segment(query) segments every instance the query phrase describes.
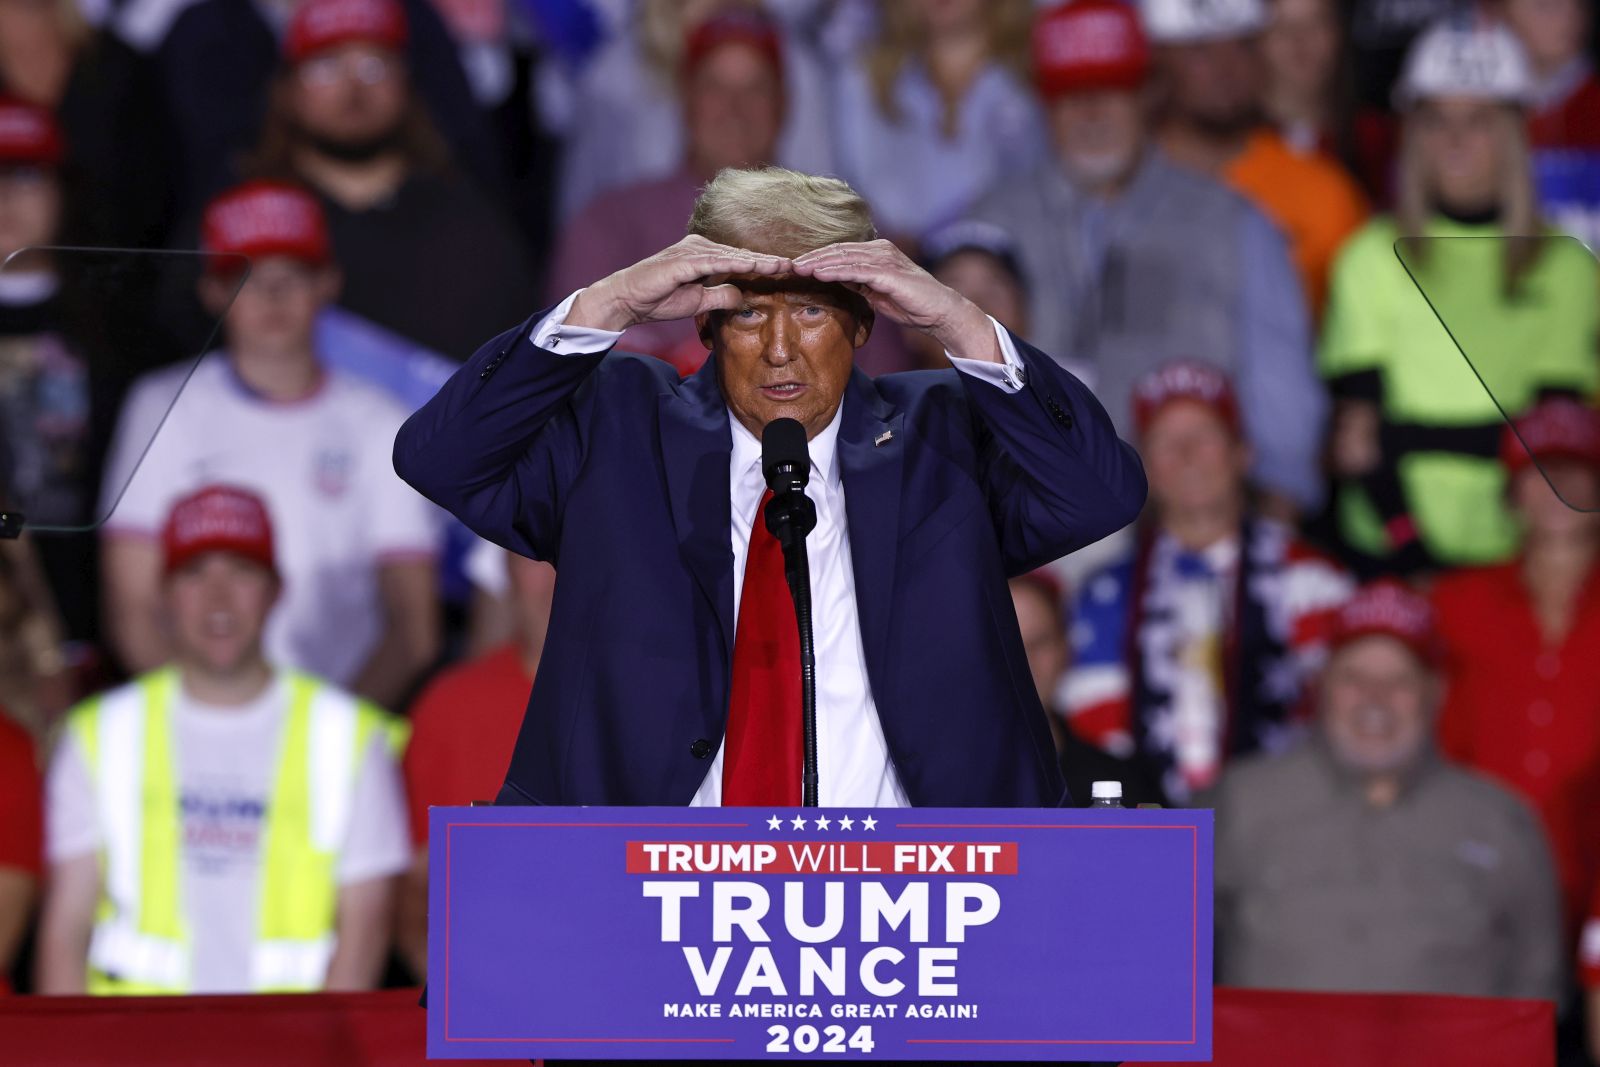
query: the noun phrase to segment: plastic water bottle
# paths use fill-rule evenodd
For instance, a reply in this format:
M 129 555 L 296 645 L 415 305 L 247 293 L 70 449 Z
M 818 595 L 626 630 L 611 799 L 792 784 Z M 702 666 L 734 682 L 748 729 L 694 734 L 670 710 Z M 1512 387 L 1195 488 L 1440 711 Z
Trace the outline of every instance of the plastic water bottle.
M 1091 788 L 1091 808 L 1122 808 L 1122 784 L 1118 781 L 1094 781 Z

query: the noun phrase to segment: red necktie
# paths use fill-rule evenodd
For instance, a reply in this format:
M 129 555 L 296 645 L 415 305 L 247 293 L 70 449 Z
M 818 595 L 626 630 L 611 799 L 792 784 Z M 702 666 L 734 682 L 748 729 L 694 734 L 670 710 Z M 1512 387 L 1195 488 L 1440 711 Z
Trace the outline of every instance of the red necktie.
M 764 493 L 753 522 L 735 635 L 728 720 L 724 748 L 722 803 L 728 806 L 799 806 L 801 799 L 802 753 L 799 634 L 792 598 L 785 579 L 781 546 L 764 522 L 765 508 L 773 493 Z

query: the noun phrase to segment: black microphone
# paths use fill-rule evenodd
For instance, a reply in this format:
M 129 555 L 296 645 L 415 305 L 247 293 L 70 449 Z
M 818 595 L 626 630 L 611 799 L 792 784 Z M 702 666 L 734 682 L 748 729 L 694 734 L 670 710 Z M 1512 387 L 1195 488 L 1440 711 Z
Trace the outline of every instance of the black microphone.
M 806 536 L 817 524 L 815 506 L 805 493 L 811 469 L 806 431 L 798 421 L 782 417 L 766 424 L 762 434 L 762 471 L 773 496 L 765 508 L 765 524 L 782 547 L 787 582 L 793 599 L 800 638 L 801 676 L 795 680 L 800 686 L 802 699 L 802 805 L 816 807 L 819 793 L 816 724 L 816 668 Z
M 762 432 L 762 469 L 768 487 L 774 495 L 766 510 L 765 519 L 769 530 L 788 553 L 816 526 L 815 507 L 804 492 L 809 479 L 811 464 L 806 433 L 802 425 L 794 419 L 780 418 L 767 423 Z
M 808 481 L 811 467 L 805 430 L 799 422 L 790 418 L 779 418 L 771 421 L 764 427 L 762 435 L 762 470 L 769 488 L 776 494 L 788 491 L 803 491 Z

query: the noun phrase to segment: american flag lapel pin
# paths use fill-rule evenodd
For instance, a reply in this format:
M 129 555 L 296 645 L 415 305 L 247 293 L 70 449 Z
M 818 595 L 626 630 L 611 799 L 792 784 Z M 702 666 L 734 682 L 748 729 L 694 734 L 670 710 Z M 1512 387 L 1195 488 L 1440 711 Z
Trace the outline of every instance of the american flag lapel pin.
M 893 430 L 885 430 L 882 434 L 878 435 L 874 440 L 875 447 L 881 447 L 893 438 Z

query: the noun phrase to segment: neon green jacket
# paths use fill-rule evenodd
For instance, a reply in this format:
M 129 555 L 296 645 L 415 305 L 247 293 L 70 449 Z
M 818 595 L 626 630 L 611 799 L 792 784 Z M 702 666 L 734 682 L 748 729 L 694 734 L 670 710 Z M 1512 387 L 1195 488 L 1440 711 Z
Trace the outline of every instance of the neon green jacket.
M 1503 293 L 1502 243 L 1496 227 L 1464 225 L 1440 219 L 1429 226 L 1425 240 L 1406 241 L 1402 253 L 1423 288 L 1415 284 L 1394 248 L 1399 235 L 1392 218 L 1374 218 L 1345 244 L 1335 262 L 1319 358 L 1319 371 L 1327 380 L 1376 384 L 1384 426 L 1384 463 L 1396 465 L 1404 508 L 1433 558 L 1449 566 L 1504 560 L 1516 550 L 1517 532 L 1504 500 L 1505 478 L 1495 454 L 1502 413 L 1515 418 L 1548 389 L 1569 390 L 1592 399 L 1600 382 L 1597 341 L 1600 277 L 1593 257 L 1573 239 L 1549 240 L 1511 299 Z M 1353 547 L 1379 558 L 1393 550 L 1384 522 L 1395 517 L 1359 485 L 1346 484 L 1339 489 L 1335 503 L 1341 532 Z

